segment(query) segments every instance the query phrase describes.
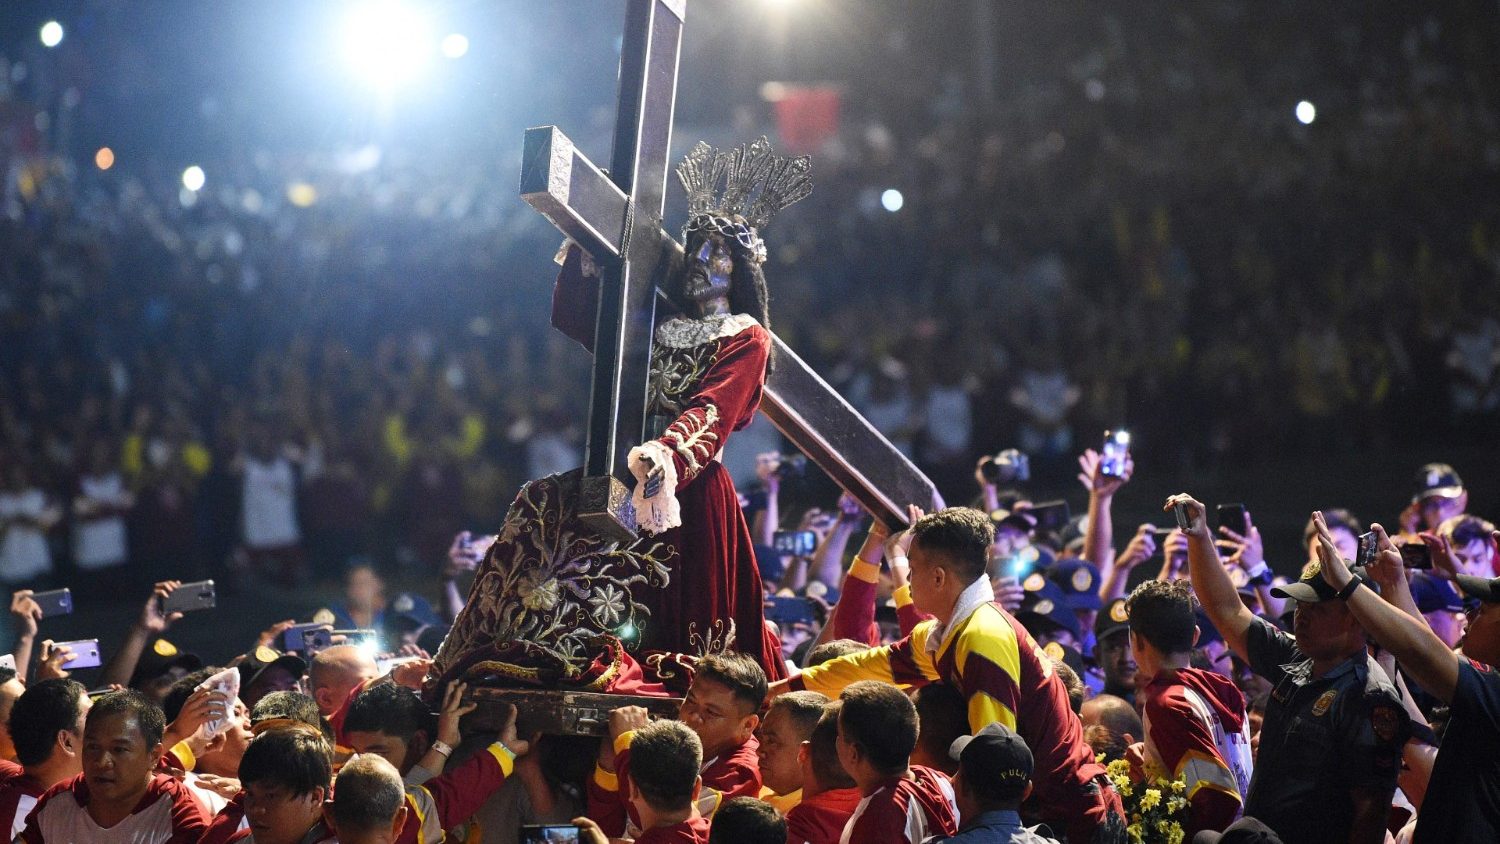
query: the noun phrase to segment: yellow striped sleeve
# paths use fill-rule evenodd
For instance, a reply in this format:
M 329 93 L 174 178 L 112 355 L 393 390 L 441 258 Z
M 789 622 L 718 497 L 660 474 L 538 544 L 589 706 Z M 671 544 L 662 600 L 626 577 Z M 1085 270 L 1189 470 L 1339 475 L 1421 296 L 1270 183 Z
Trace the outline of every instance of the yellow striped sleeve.
M 495 758 L 501 769 L 504 776 L 508 778 L 513 774 L 515 763 L 515 754 L 502 743 L 498 741 L 493 743 L 487 748 L 489 753 Z

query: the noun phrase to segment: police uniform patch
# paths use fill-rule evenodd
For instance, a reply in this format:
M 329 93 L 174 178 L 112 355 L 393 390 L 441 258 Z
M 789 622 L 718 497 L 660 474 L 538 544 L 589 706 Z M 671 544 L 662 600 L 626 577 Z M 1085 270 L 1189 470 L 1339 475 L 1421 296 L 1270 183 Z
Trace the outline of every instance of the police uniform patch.
M 1092 586 L 1092 578 L 1088 569 L 1080 567 L 1074 571 L 1071 580 L 1072 588 L 1077 592 L 1086 592 L 1090 590 Z
M 178 654 L 178 648 L 170 642 L 164 639 L 157 639 L 153 646 L 153 651 L 158 655 L 164 657 L 171 657 Z
M 1129 619 L 1125 601 L 1116 601 L 1111 606 L 1109 612 L 1109 617 L 1114 621 L 1120 623 L 1127 623 Z
M 267 664 L 275 661 L 280 655 L 272 648 L 265 646 L 258 646 L 254 651 L 253 656 L 256 661 Z
M 1053 611 L 1054 607 L 1053 602 L 1047 599 L 1042 599 L 1035 604 L 1032 611 L 1040 615 L 1048 615 Z
M 1063 646 L 1057 642 L 1053 641 L 1046 644 L 1043 648 L 1043 653 L 1050 658 L 1060 661 L 1064 659 L 1065 653 Z
M 1322 716 L 1328 711 L 1337 695 L 1337 690 L 1330 689 L 1322 694 L 1315 702 L 1312 707 L 1311 711 L 1313 716 Z
M 1042 590 L 1046 584 L 1046 578 L 1039 572 L 1034 572 L 1027 577 L 1023 583 L 1023 590 L 1030 592 L 1034 592 Z
M 1372 708 L 1370 715 L 1371 726 L 1375 734 L 1382 742 L 1389 743 L 1395 742 L 1401 730 L 1402 718 L 1391 705 L 1378 705 Z
M 1492 670 L 1490 666 L 1486 664 L 1470 658 L 1466 658 L 1470 665 L 1477 671 L 1484 673 L 1488 673 Z

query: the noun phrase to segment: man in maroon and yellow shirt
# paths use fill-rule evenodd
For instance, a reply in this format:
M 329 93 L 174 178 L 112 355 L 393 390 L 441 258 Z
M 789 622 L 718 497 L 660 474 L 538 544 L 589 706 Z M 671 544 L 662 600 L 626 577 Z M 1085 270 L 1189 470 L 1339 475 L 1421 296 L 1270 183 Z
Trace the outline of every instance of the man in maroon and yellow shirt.
M 911 594 L 917 608 L 935 617 L 916 626 L 910 635 L 892 645 L 841 657 L 773 685 L 772 695 L 803 688 L 832 696 L 858 680 L 879 680 L 908 688 L 940 681 L 959 689 L 967 701 L 970 728 L 976 732 L 995 720 L 1017 730 L 1036 756 L 1036 792 L 1043 819 L 1077 842 L 1095 841 L 1095 831 L 1108 828 L 1101 841 L 1125 840 L 1121 804 L 1083 739 L 1081 722 L 1070 708 L 1066 690 L 1046 655 L 1021 625 L 993 600 L 993 590 L 985 570 L 994 528 L 987 515 L 968 508 L 949 508 L 919 519 L 892 548 L 897 557 L 909 552 Z
M 700 737 L 704 759 L 700 770 L 704 786 L 697 800 L 699 812 L 704 818 L 710 818 L 721 801 L 738 796 L 759 797 L 763 783 L 757 760 L 758 743 L 753 734 L 761 721 L 757 713 L 767 690 L 765 673 L 751 657 L 734 652 L 706 656 L 697 662 L 692 680 L 678 719 Z M 646 709 L 639 707 L 623 707 L 610 714 L 611 743 L 601 748 L 599 765 L 588 787 L 588 813 L 609 836 L 619 836 L 642 826 L 633 814 L 628 790 L 630 746 L 635 731 L 649 722 Z
M 626 781 L 632 819 L 638 819 L 640 832 L 633 836 L 634 844 L 708 844 L 710 821 L 699 812 L 704 778 L 699 774 L 703 753 L 699 736 L 680 721 L 661 721 L 644 725 L 631 733 L 628 750 L 620 755 L 621 779 Z M 589 818 L 578 818 L 573 821 L 581 828 L 581 836 L 593 844 L 606 844 L 607 839 L 599 824 Z M 635 773 L 626 776 L 627 757 L 635 757 Z

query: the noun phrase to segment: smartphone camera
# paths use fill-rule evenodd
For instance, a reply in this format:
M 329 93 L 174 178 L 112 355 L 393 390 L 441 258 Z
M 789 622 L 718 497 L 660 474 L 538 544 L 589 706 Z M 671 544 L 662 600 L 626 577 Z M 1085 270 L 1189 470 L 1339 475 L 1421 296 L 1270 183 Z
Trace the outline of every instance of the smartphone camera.
M 1113 477 L 1123 477 L 1127 460 L 1129 456 L 1131 437 L 1130 433 L 1125 430 L 1106 431 L 1098 470 L 1101 474 Z
M 1007 485 L 1026 482 L 1030 479 L 1029 460 L 1027 455 L 1016 449 L 1006 449 L 995 455 L 992 459 L 981 466 L 981 473 L 987 483 L 998 485 Z

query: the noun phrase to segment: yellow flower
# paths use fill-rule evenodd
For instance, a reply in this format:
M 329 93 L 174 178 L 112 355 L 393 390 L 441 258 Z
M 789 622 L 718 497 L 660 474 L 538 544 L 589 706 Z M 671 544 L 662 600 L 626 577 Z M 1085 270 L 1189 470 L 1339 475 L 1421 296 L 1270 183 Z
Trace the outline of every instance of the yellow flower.
M 1162 799 L 1162 795 L 1160 790 L 1153 788 L 1147 788 L 1140 802 L 1140 806 L 1142 810 L 1149 810 L 1159 805 Z
M 1170 781 L 1170 787 L 1172 791 L 1179 794 L 1183 793 L 1186 789 L 1185 781 L 1179 779 Z
M 1184 840 L 1184 831 L 1178 824 L 1172 824 L 1167 832 L 1166 839 L 1166 844 L 1181 844 Z
M 1128 825 L 1126 829 L 1130 844 L 1143 844 L 1144 840 L 1143 830 L 1140 825 L 1137 823 Z

